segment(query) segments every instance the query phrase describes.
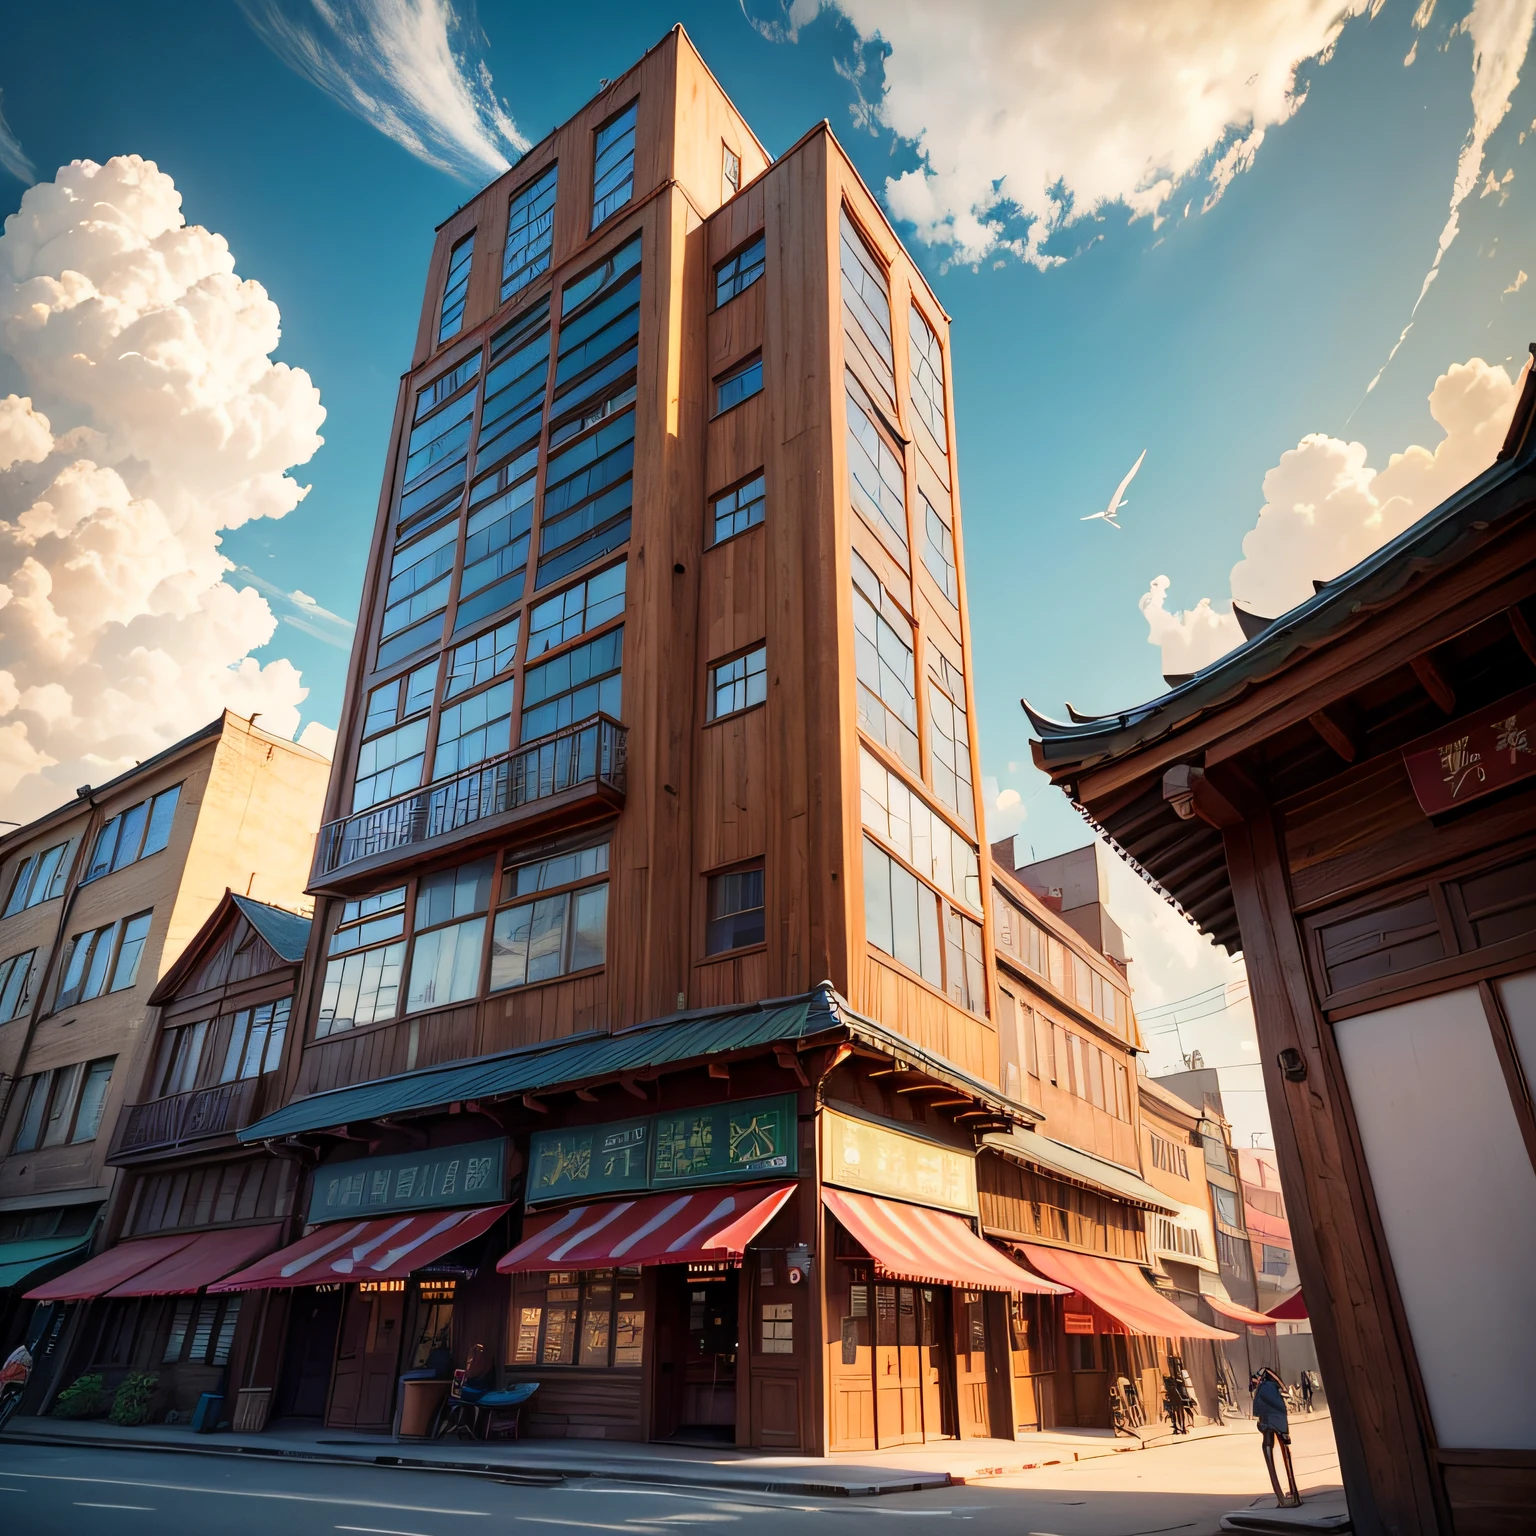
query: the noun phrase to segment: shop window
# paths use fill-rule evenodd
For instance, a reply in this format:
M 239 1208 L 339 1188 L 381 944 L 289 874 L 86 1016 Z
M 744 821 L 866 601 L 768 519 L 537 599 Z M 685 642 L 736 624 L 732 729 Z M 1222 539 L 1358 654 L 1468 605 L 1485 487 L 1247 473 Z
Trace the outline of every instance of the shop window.
M 763 276 L 765 268 L 765 237 L 761 234 L 715 269 L 715 303 L 718 308 L 754 284 Z
M 66 842 L 24 858 L 18 868 L 2 915 L 7 917 L 33 906 L 62 895 L 68 874 L 67 854 L 71 845 Z
M 438 334 L 439 345 L 457 335 L 462 326 L 474 248 L 474 231 L 452 247 L 440 311 Z
M 764 901 L 764 870 L 759 863 L 756 867 L 727 872 L 709 877 L 707 891 L 706 955 L 714 955 L 762 943 L 765 939 Z
M 710 542 L 716 545 L 764 521 L 766 503 L 764 474 L 760 471 L 742 484 L 715 497 L 711 503 Z
M 639 1367 L 643 1357 L 645 1321 L 639 1268 L 581 1272 L 552 1272 L 526 1287 L 520 1283 L 514 1302 L 509 1366 L 534 1366 Z
M 240 1312 L 241 1296 L 237 1293 L 230 1296 L 178 1297 L 162 1357 L 162 1364 L 183 1363 L 222 1366 L 228 1363 Z
M 431 1356 L 451 1349 L 451 1324 L 457 1283 L 454 1279 L 423 1278 L 417 1282 L 416 1338 L 410 1356 L 410 1369 L 426 1369 L 432 1362 Z
M 82 884 L 163 850 L 167 845 L 180 790 L 180 785 L 143 801 L 110 818 L 99 832 Z
M 793 1354 L 793 1303 L 762 1303 L 761 1308 L 761 1323 L 760 1352 L 764 1354 Z
M 500 298 L 504 302 L 548 270 L 552 243 L 558 167 L 552 165 L 531 183 L 510 198 Z
M 632 102 L 597 130 L 594 137 L 594 163 L 591 228 L 595 230 L 602 222 L 630 201 L 633 194 L 637 100 Z

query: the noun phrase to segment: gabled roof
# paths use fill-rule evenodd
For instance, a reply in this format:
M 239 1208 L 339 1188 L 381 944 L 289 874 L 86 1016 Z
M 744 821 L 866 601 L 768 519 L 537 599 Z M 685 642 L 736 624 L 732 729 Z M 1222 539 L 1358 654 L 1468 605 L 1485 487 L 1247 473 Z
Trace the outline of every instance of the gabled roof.
M 296 962 L 304 958 L 312 923 L 310 918 L 244 896 L 231 894 L 233 903 L 279 956 L 285 960 Z
M 160 979 L 148 998 L 150 1005 L 161 1005 L 175 998 L 216 947 L 231 918 L 244 918 L 282 961 L 293 965 L 303 959 L 312 920 L 238 894 L 227 889 L 223 896 L 175 961 Z

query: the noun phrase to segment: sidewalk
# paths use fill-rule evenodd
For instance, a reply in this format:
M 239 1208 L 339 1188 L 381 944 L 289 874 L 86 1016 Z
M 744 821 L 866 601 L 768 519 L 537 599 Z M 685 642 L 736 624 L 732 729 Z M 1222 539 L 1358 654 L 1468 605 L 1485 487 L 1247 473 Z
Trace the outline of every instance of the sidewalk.
M 14 1443 L 112 1447 L 244 1457 L 280 1457 L 323 1462 L 462 1472 L 507 1479 L 552 1482 L 575 1477 L 714 1487 L 817 1497 L 869 1497 L 948 1487 L 1159 1446 L 1252 1432 L 1250 1423 L 1205 1426 L 1175 1440 L 1164 1426 L 1147 1426 L 1143 1439 L 1116 1438 L 1110 1430 L 1061 1429 L 1004 1440 L 943 1441 L 873 1452 L 838 1453 L 824 1458 L 766 1453 L 723 1447 L 570 1440 L 535 1440 L 488 1442 L 394 1440 L 390 1437 L 276 1425 L 261 1434 L 195 1434 L 187 1427 L 161 1425 L 123 1428 L 100 1421 L 17 1417 L 4 1429 L 3 1440 Z

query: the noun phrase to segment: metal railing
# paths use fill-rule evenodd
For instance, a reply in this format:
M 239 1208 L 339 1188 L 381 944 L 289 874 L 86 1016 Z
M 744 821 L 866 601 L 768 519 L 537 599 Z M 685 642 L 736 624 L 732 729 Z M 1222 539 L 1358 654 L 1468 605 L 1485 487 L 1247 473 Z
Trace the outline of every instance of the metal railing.
M 596 715 L 438 782 L 329 823 L 321 829 L 316 874 L 322 877 L 361 860 L 427 841 L 489 817 L 500 815 L 591 783 L 624 793 L 627 729 L 606 715 Z
M 170 1147 L 206 1137 L 232 1133 L 254 1121 L 263 1078 L 249 1077 L 125 1106 L 119 1121 L 111 1153 L 114 1158 L 124 1154 Z

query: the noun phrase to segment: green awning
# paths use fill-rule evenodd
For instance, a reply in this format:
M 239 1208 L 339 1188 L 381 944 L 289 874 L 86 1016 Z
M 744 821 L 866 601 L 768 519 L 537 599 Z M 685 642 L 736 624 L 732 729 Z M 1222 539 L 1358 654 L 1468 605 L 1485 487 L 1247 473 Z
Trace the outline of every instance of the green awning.
M 608 1033 L 595 1033 L 556 1044 L 507 1052 L 338 1088 L 296 1100 L 237 1133 L 241 1143 L 258 1142 L 472 1100 L 484 1100 L 581 1085 L 693 1061 L 700 1061 L 828 1036 L 855 1037 L 972 1096 L 1007 1122 L 1030 1123 L 1040 1117 L 954 1065 L 856 1013 L 829 987 L 804 996 L 743 1009 L 715 1009 Z
M 38 1270 L 49 1264 L 78 1254 L 83 1256 L 91 1241 L 89 1233 L 22 1240 L 0 1245 L 0 1290 L 16 1287 Z
M 1178 1204 L 1134 1173 L 1098 1157 L 1035 1132 L 1016 1129 L 1007 1134 L 991 1133 L 982 1138 L 984 1147 L 1050 1174 L 1093 1189 L 1104 1190 L 1137 1205 L 1169 1214 L 1178 1214 Z

